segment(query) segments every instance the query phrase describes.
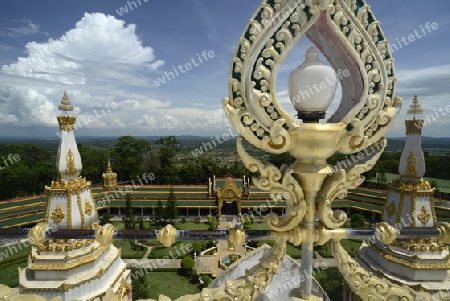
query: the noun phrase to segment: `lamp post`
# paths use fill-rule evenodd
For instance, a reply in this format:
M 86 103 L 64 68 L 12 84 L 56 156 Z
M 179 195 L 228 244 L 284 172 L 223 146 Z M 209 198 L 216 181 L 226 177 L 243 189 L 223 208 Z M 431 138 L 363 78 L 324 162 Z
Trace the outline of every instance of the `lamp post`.
M 393 123 L 401 106 L 401 99 L 395 97 L 396 80 L 392 57 L 379 25 L 369 7 L 361 0 L 358 6 L 342 0 L 283 1 L 264 1 L 249 23 L 239 42 L 230 67 L 229 96 L 223 100 L 224 109 L 232 125 L 240 136 L 237 142 L 237 150 L 247 169 L 259 175 L 252 180 L 257 187 L 268 192 L 276 203 L 284 202 L 287 208 L 282 216 L 272 213 L 267 216 L 266 220 L 273 234 L 277 239 L 274 247 L 259 268 L 259 279 L 264 278 L 264 285 L 268 285 L 281 262 L 284 255 L 287 241 L 302 246 L 301 271 L 306 280 L 301 283 L 301 297 L 307 300 L 311 298 L 313 244 L 323 245 L 332 238 L 334 241 L 359 234 L 351 230 L 340 229 L 347 219 L 345 212 L 331 209 L 332 200 L 346 196 L 347 191 L 360 185 L 364 179 L 361 175 L 375 164 L 384 149 L 380 147 L 375 151 L 339 170 L 335 170 L 327 164 L 327 159 L 337 152 L 348 155 L 360 152 L 377 144 L 385 144 L 384 135 Z M 312 47 L 307 51 L 305 61 L 290 74 L 288 87 L 290 98 L 300 120 L 295 120 L 278 102 L 275 84 L 282 63 L 297 42 L 306 35 L 330 62 L 331 68 L 319 60 L 319 51 Z M 295 159 L 294 164 L 279 166 L 261 161 L 248 154 L 243 146 L 243 140 L 268 153 L 277 154 L 290 153 Z M 335 70 L 345 70 L 348 76 L 339 77 L 343 93 L 337 109 L 326 122 L 318 123 L 324 118 L 336 92 L 337 78 Z M 392 229 L 380 224 L 379 231 L 392 233 Z M 248 289 L 252 292 L 252 281 L 248 280 Z M 255 290 L 252 300 L 258 294 Z M 320 222 L 315 224 L 316 217 Z

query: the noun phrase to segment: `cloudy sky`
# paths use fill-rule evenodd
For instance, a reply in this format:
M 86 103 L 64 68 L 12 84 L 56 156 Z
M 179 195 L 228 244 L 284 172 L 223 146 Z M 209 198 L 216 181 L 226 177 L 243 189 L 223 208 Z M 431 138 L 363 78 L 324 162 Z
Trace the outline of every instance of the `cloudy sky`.
M 131 1 L 117 0 L 74 1 L 40 0 L 2 1 L 0 12 L 0 137 L 54 137 L 58 128 L 55 116 L 59 114 L 57 107 L 66 88 L 79 120 L 77 136 L 164 135 L 192 135 L 205 136 L 225 133 L 229 127 L 221 105 L 222 98 L 228 96 L 228 74 L 230 61 L 237 43 L 248 21 L 260 4 L 261 0 L 230 0 L 222 1 L 200 0 L 135 0 L 136 8 Z M 405 113 L 416 93 L 427 114 L 450 105 L 450 0 L 425 1 L 421 0 L 368 0 L 389 41 L 393 43 L 421 29 L 427 22 L 434 23 L 439 27 L 415 41 L 394 51 L 398 76 L 398 94 L 404 101 L 402 112 L 387 137 L 403 136 Z M 305 38 L 297 45 L 283 65 L 277 81 L 277 93 L 289 112 L 294 113 L 287 101 L 287 77 L 304 59 L 304 53 L 311 45 Z M 450 137 L 450 114 L 439 113 L 439 119 L 426 125 L 424 136 Z M 195 67 L 164 82 L 160 80 L 176 66 L 195 61 Z M 339 102 L 341 94 L 339 90 L 330 110 L 330 115 Z M 206 58 L 198 59 L 203 52 Z

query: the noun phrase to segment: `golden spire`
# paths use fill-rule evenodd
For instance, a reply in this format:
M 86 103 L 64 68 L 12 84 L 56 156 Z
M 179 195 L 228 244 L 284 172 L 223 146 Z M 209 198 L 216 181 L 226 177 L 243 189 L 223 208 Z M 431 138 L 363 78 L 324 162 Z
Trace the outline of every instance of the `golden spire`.
M 58 109 L 62 111 L 73 111 L 73 106 L 70 105 L 70 101 L 67 93 L 65 88 L 65 90 L 63 96 L 61 100 L 61 105 L 58 106 Z
M 110 163 L 110 159 L 108 158 L 107 168 L 106 169 L 106 173 L 113 173 Z
M 407 114 L 414 115 L 414 120 L 416 114 L 421 114 L 423 113 L 423 109 L 421 107 L 420 103 L 419 103 L 417 95 L 415 95 L 413 101 L 413 103 L 411 104 L 409 109 L 407 110 Z

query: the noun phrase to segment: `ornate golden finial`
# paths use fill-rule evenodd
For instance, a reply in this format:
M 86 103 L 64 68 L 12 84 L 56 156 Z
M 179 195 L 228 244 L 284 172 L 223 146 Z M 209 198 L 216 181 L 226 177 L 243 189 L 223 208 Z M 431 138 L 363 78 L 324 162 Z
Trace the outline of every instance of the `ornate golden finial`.
M 61 105 L 58 106 L 58 109 L 62 111 L 73 111 L 73 106 L 70 105 L 70 101 L 67 93 L 65 88 L 65 90 L 63 96 L 61 100 Z
M 416 114 L 421 114 L 423 113 L 423 109 L 421 107 L 420 103 L 419 103 L 417 95 L 415 95 L 413 101 L 413 103 L 409 106 L 411 107 L 407 110 L 407 114 L 412 115 L 414 115 L 414 120 Z
M 106 173 L 113 173 L 110 162 L 110 159 L 108 158 L 107 166 L 106 171 Z

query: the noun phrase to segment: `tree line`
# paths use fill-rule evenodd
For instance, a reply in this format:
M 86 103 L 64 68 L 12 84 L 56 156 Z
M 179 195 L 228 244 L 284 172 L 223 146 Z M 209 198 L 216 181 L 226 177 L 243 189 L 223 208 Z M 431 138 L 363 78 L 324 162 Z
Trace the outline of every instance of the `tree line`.
M 210 152 L 198 157 L 194 157 L 189 161 L 181 163 L 177 160 L 177 156 L 180 152 L 180 144 L 174 136 L 163 137 L 152 143 L 130 136 L 121 136 L 111 149 L 103 149 L 77 144 L 82 159 L 83 167 L 81 175 L 85 177 L 95 185 L 102 185 L 102 175 L 106 169 L 108 159 L 110 159 L 113 170 L 117 173 L 119 183 L 129 183 L 141 178 L 144 173 L 153 173 L 155 177 L 150 184 L 171 185 L 184 184 L 205 185 L 212 175 L 223 176 L 228 173 L 236 177 L 252 176 L 241 161 L 235 161 L 231 164 L 219 164 L 217 158 L 212 157 Z M 37 146 L 28 144 L 16 144 L 4 145 L 0 144 L 0 200 L 4 200 L 43 193 L 46 185 L 50 185 L 51 181 L 57 179 L 56 162 L 56 150 L 49 151 Z M 384 173 L 398 173 L 400 153 L 388 153 L 384 152 L 372 170 L 363 175 L 368 179 L 376 178 L 381 188 L 386 181 L 382 178 Z M 425 152 L 426 166 L 426 176 L 442 179 L 450 179 L 450 161 L 447 156 L 432 156 Z M 283 164 L 293 163 L 294 159 L 286 153 L 281 155 L 271 155 L 265 159 L 279 167 Z M 347 156 L 340 154 L 336 154 L 327 160 L 329 164 L 333 165 L 342 160 L 346 160 Z M 20 161 L 12 160 L 10 154 L 20 156 Z

